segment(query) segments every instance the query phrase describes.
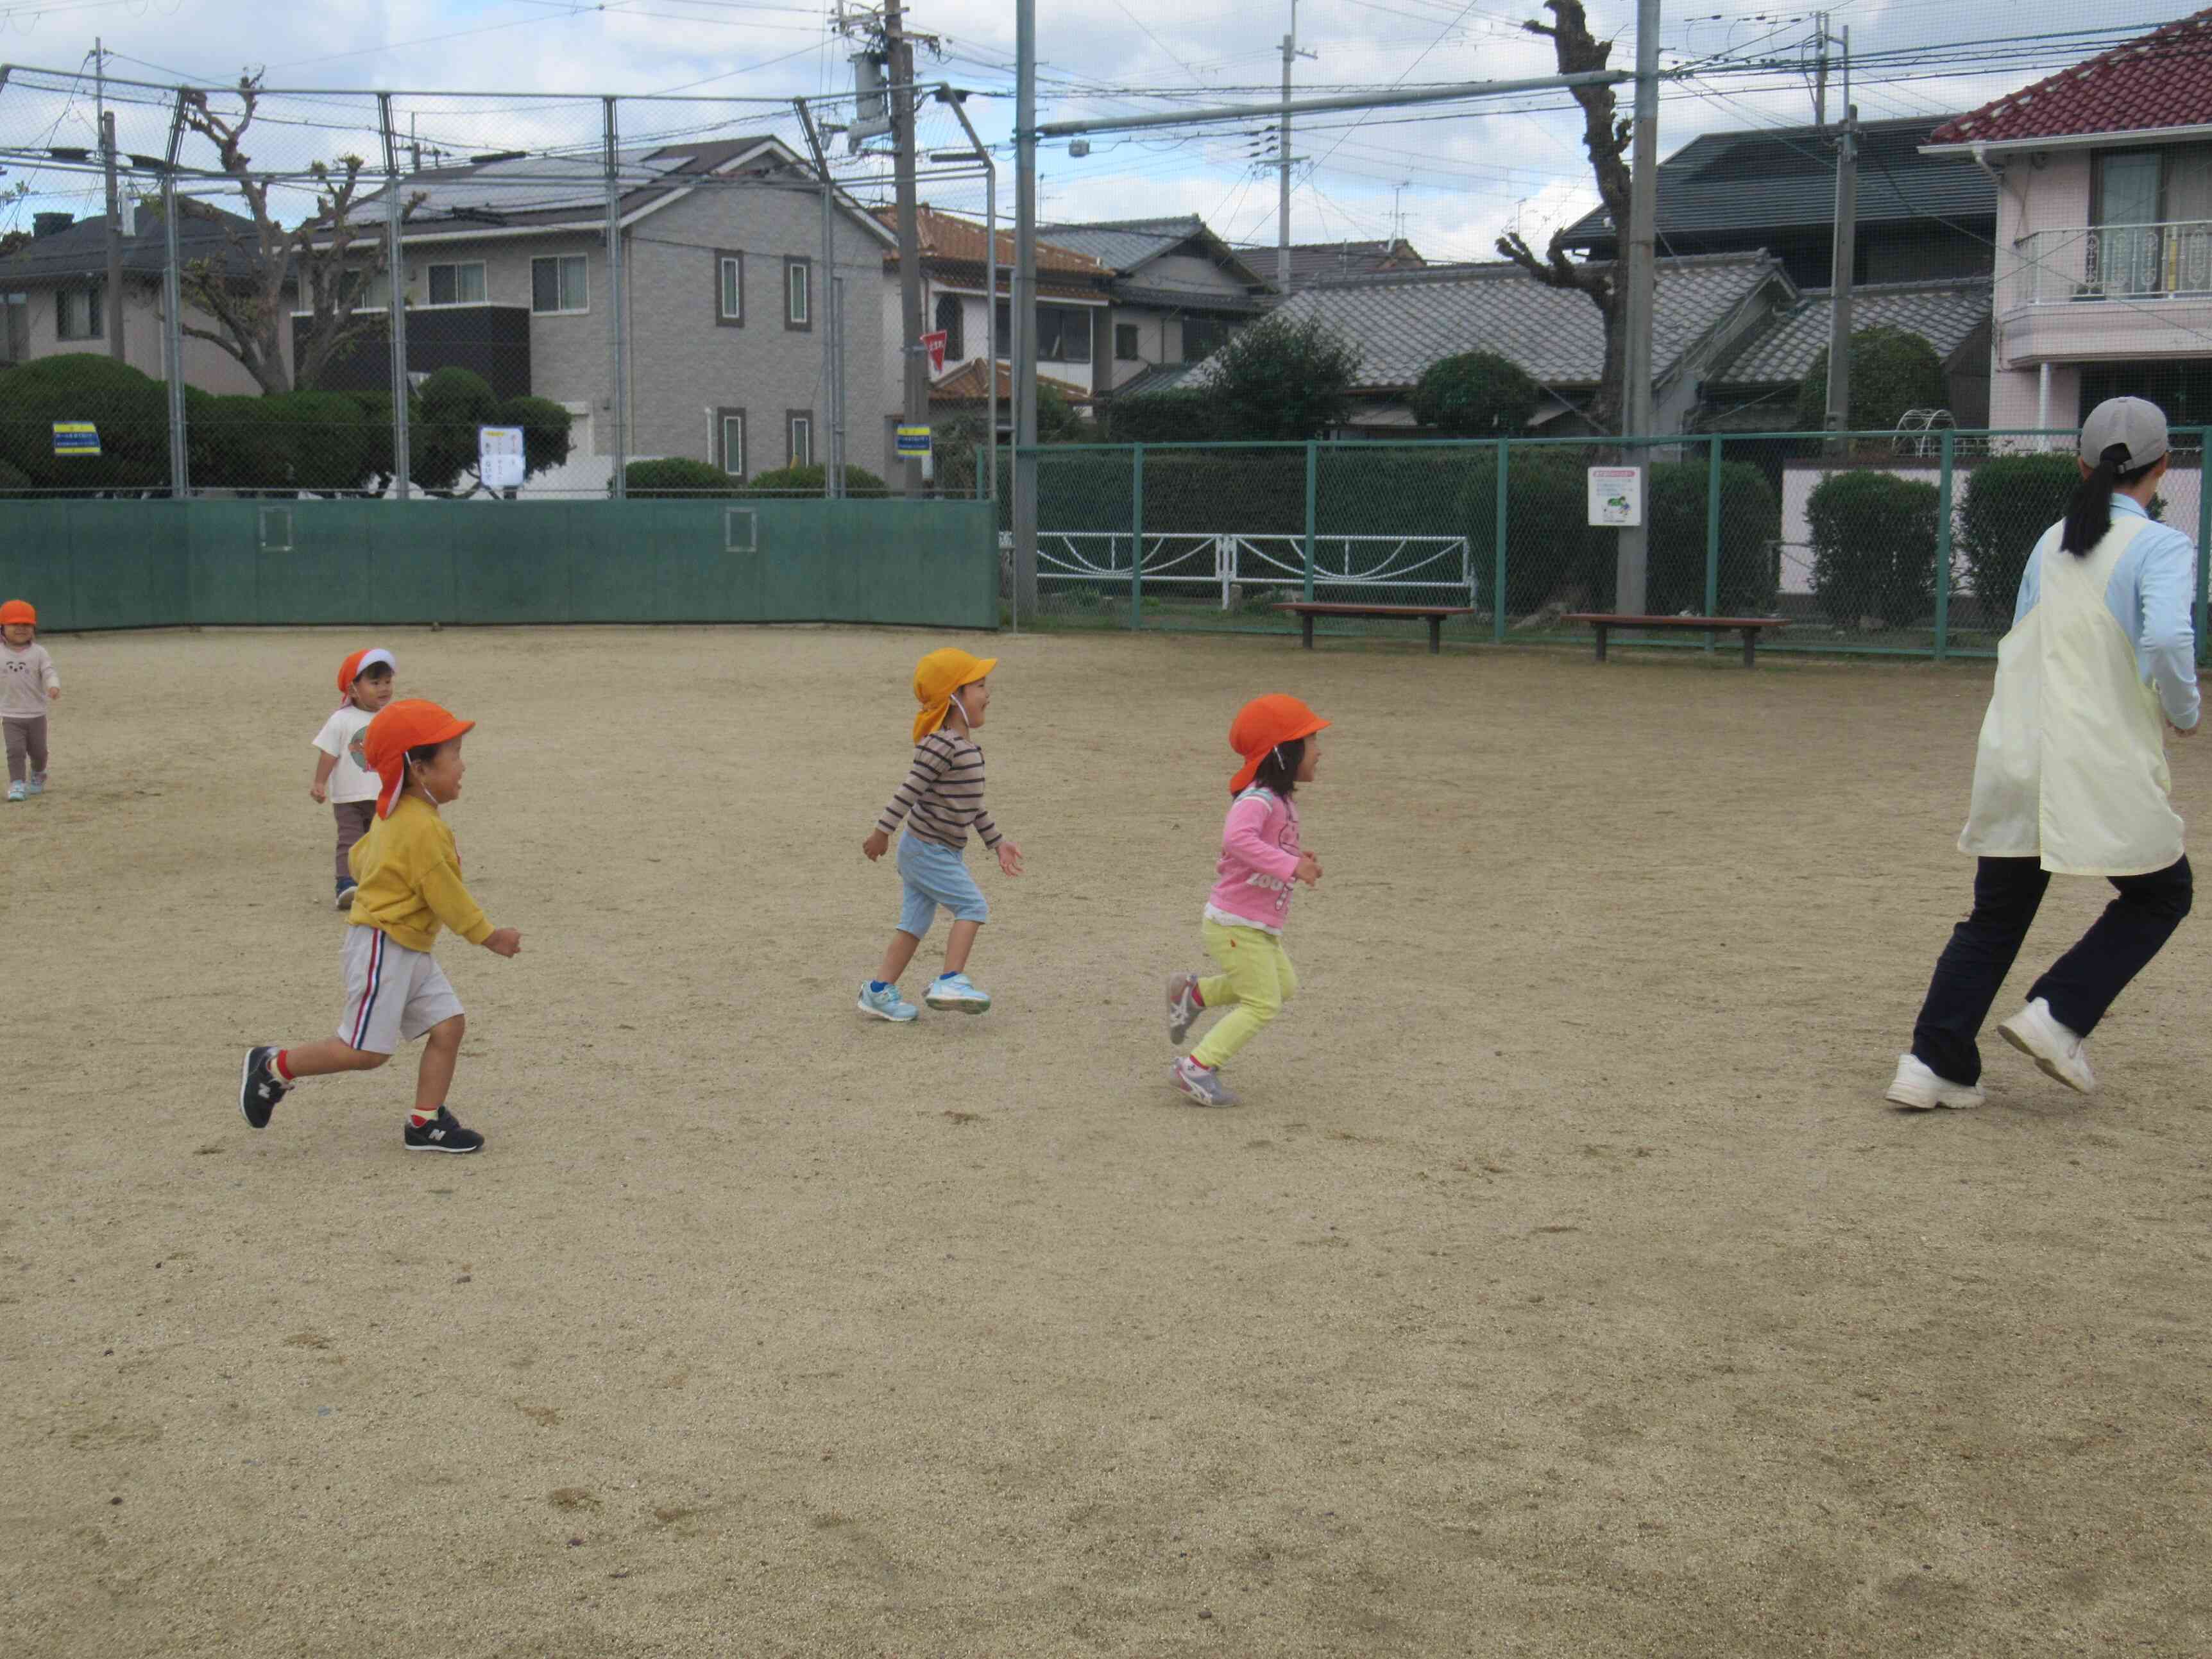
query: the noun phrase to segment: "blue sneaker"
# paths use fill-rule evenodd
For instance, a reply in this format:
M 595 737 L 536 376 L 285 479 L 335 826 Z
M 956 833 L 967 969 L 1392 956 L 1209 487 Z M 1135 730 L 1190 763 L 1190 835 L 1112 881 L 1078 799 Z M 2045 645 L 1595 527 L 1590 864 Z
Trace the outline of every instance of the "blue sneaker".
M 27 795 L 35 797 L 45 793 L 46 787 L 46 776 L 43 773 L 31 773 L 28 777 L 27 787 Z
M 895 984 L 887 986 L 880 992 L 872 990 L 865 981 L 859 994 L 858 1010 L 865 1015 L 896 1023 L 908 1023 L 917 1018 L 919 1011 L 902 998 Z
M 941 975 L 933 981 L 925 994 L 925 1001 L 930 1007 L 941 1011 L 957 1011 L 970 1014 L 981 1014 L 991 1007 L 991 999 L 988 994 L 973 984 L 964 973 Z

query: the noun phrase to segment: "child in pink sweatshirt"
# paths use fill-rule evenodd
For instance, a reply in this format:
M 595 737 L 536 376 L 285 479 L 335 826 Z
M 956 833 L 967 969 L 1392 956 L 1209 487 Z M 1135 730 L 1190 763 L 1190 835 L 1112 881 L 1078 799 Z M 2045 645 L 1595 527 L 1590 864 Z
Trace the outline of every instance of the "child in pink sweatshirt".
M 1233 800 L 1224 824 L 1217 882 L 1204 911 L 1203 934 L 1208 951 L 1223 971 L 1212 976 L 1177 974 L 1168 983 L 1170 1037 L 1178 1048 L 1205 1009 L 1235 1005 L 1191 1054 L 1176 1060 L 1172 1074 L 1176 1088 L 1202 1105 L 1220 1106 L 1236 1103 L 1219 1079 L 1218 1068 L 1277 1016 L 1297 988 L 1296 975 L 1281 943 L 1295 880 L 1317 885 L 1322 869 L 1314 854 L 1301 849 L 1298 815 L 1293 799 L 1297 785 L 1313 781 L 1320 759 L 1319 732 L 1328 725 L 1297 698 L 1272 694 L 1247 703 L 1231 723 L 1230 744 L 1245 761 L 1230 785 Z

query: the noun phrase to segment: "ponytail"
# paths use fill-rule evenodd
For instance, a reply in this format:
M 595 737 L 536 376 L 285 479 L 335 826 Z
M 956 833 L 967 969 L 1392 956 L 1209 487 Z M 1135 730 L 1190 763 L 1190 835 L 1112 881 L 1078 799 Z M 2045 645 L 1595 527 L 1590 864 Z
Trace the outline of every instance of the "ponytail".
M 2130 452 L 2128 445 L 2116 442 L 2105 449 L 2096 465 L 2076 486 L 2068 503 L 2060 545 L 2063 550 L 2085 557 L 2111 530 L 2111 500 L 2117 489 L 2140 482 L 2159 465 L 2161 456 L 2138 468 L 2125 469 Z

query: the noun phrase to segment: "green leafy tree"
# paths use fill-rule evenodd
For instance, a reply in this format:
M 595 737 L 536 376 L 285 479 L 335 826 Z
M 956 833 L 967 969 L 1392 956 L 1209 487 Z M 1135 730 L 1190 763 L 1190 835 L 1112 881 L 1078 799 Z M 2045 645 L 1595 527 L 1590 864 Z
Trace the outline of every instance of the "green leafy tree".
M 1851 341 L 1849 428 L 1856 431 L 1892 431 L 1906 410 L 1943 407 L 1948 392 L 1942 361 L 1932 344 L 1920 335 L 1887 325 L 1875 325 L 1853 331 Z M 1815 431 L 1824 428 L 1828 392 L 1829 352 L 1823 347 L 1799 388 L 1797 417 L 1804 430 Z
M 1450 438 L 1494 438 L 1522 436 L 1542 398 L 1542 388 L 1513 361 L 1493 352 L 1474 351 L 1439 360 L 1423 372 L 1408 401 L 1419 422 Z
M 471 371 L 452 366 L 428 375 L 419 392 L 410 433 L 412 478 L 418 486 L 434 492 L 470 494 L 480 488 L 481 427 L 518 426 L 523 429 L 526 477 L 562 464 L 570 453 L 570 413 L 556 403 L 528 396 L 499 401 L 487 381 Z
M 1218 414 L 1221 437 L 1245 441 L 1304 441 L 1320 437 L 1345 420 L 1351 409 L 1350 395 L 1362 358 L 1358 346 L 1316 317 L 1294 320 L 1279 313 L 1237 332 L 1207 359 L 1206 392 Z

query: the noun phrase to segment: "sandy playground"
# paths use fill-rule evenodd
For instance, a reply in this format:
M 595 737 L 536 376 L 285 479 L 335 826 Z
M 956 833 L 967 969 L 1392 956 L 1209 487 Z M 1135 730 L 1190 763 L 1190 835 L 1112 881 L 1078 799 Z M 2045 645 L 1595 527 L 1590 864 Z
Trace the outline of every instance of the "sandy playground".
M 2212 1646 L 2206 1363 L 2212 1248 L 2207 916 L 2189 922 L 2095 1039 L 2104 1092 L 2085 1103 L 1992 1044 L 1985 1110 L 1900 1116 L 1879 1098 L 1971 868 L 1952 848 L 1990 668 L 1583 657 L 1130 636 L 1007 638 L 988 728 L 994 810 L 1029 856 L 1020 883 L 979 871 L 996 909 L 975 962 L 996 1010 L 899 1029 L 860 1020 L 852 1000 L 896 915 L 896 878 L 856 849 L 906 761 L 910 663 L 941 638 L 893 631 L 398 631 L 400 686 L 479 720 L 455 827 L 477 895 L 526 939 L 520 960 L 441 945 L 471 1018 L 454 1106 L 491 1144 L 477 1159 L 411 1158 L 398 1145 L 413 1066 L 307 1085 L 256 1135 L 234 1105 L 242 1046 L 324 1035 L 339 1013 L 327 814 L 304 794 L 332 665 L 362 636 L 319 631 L 60 638 L 53 794 L 0 812 L 9 1140 L 0 1219 L 0 1653 L 33 1656 L 2202 1654 Z M 1305 821 L 1329 876 L 1291 921 L 1304 996 L 1231 1073 L 1247 1104 L 1208 1113 L 1170 1090 L 1159 981 L 1194 964 L 1238 701 L 1295 690 L 1338 722 Z M 2029 953 L 2039 968 L 2103 900 L 2087 882 L 2057 883 Z M 2212 822 L 2212 748 L 2175 745 L 2178 802 L 2203 838 Z

